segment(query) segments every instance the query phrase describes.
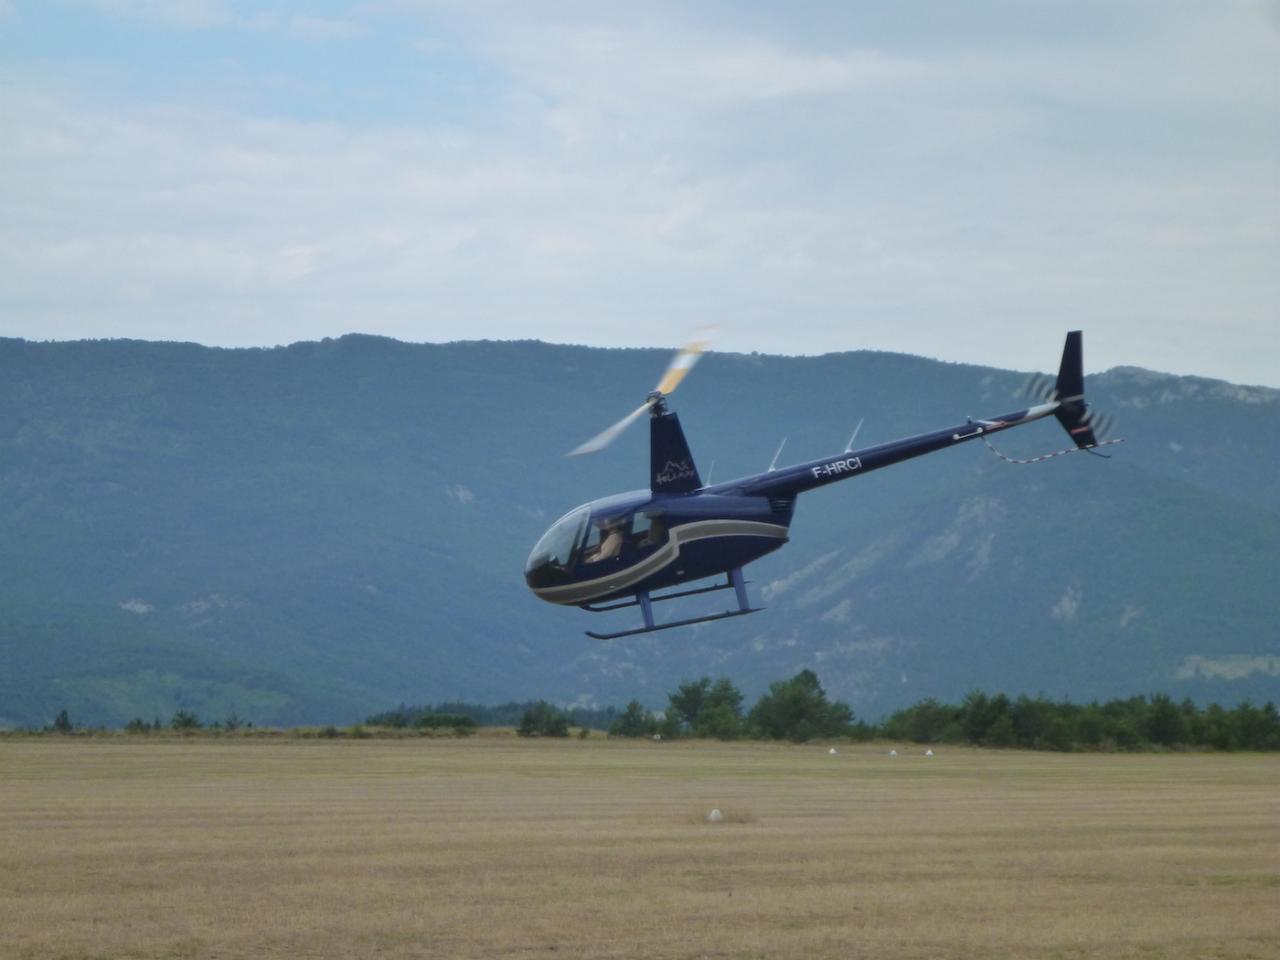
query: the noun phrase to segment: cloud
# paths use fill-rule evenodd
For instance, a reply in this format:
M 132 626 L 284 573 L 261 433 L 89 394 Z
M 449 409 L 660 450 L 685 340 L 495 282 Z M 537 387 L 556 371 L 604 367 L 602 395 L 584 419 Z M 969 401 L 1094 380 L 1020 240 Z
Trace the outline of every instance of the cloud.
M 9 69 L 0 107 L 0 161 L 9 179 L 0 239 L 7 275 L 0 301 L 10 331 L 30 336 L 169 336 L 223 344 L 279 342 L 364 330 L 412 339 L 531 337 L 573 342 L 675 344 L 708 319 L 725 321 L 722 349 L 806 352 L 874 347 L 1029 369 L 1052 364 L 1063 329 L 1086 327 L 1091 370 L 1123 362 L 1273 384 L 1279 249 L 1277 91 L 1255 81 L 1280 52 L 1274 30 L 1252 30 L 1245 8 L 1153 15 L 1148 7 L 1115 7 L 1089 31 L 1060 11 L 1052 32 L 1014 31 L 979 4 L 968 23 L 921 24 L 889 12 L 820 7 L 790 21 L 749 3 L 728 17 L 675 6 L 521 8 L 402 3 L 360 18 L 273 17 L 216 3 L 169 4 L 100 0 L 101 9 L 185 26 L 257 23 L 253 43 L 362 38 L 353 63 L 319 60 L 310 75 L 282 52 L 259 68 L 232 46 L 225 57 L 256 90 L 296 88 L 321 107 L 343 97 L 353 110 L 301 114 L 221 95 L 219 82 L 195 84 L 202 97 L 96 100 Z
M 918 79 L 929 73 L 927 66 L 906 58 L 890 56 L 873 49 L 850 48 L 831 52 L 792 51 L 766 38 L 708 33 L 672 33 L 662 24 L 605 28 L 522 22 L 493 38 L 495 56 L 527 88 L 578 101 L 611 103 L 625 112 L 649 112 L 660 104 L 678 120 L 693 108 L 799 97 L 831 95 Z
M 1068 585 L 1063 595 L 1051 608 L 1050 614 L 1053 619 L 1063 622 L 1072 623 L 1076 621 L 1082 600 L 1082 593 L 1076 585 Z
M 272 9 L 251 11 L 246 8 L 234 8 L 225 0 L 78 0 L 83 4 L 104 14 L 182 29 L 198 29 L 218 27 L 233 27 L 253 32 L 282 30 L 290 39 L 316 42 L 359 38 L 369 34 L 368 26 L 360 20 L 296 14 L 287 17 Z M 6 11 L 8 0 L 0 0 L 0 15 Z
M 191 29 L 226 25 L 233 22 L 234 16 L 225 0 L 79 0 L 84 4 L 104 13 L 134 19 L 159 23 L 171 26 Z
M 296 39 L 312 41 L 323 41 L 351 39 L 365 36 L 368 32 L 367 26 L 357 21 L 342 19 L 331 19 L 302 15 L 293 15 L 288 22 L 288 31 L 290 36 Z

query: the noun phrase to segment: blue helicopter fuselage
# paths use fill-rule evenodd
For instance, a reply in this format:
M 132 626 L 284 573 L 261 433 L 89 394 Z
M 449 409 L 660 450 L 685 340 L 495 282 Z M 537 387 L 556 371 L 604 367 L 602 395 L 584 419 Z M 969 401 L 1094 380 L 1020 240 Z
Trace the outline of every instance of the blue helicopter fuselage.
M 536 545 L 525 568 L 526 581 L 537 596 L 550 602 L 571 605 L 595 604 L 714 576 L 750 563 L 786 544 L 798 494 L 1054 413 L 1054 403 L 858 450 L 850 451 L 685 492 L 634 491 L 586 503 L 562 517 Z M 653 419 L 675 419 L 674 413 L 664 412 Z
M 713 485 L 702 485 L 676 414 L 666 409 L 661 393 L 651 398 L 650 488 L 592 501 L 569 512 L 547 531 L 531 552 L 524 572 L 529 588 L 544 601 L 596 610 L 638 605 L 643 609 L 645 628 L 612 634 L 588 634 L 607 639 L 750 612 L 741 572 L 743 566 L 787 544 L 797 497 L 804 492 L 1053 415 L 1068 432 L 1079 450 L 1097 447 L 1091 412 L 1084 401 L 1080 333 L 1068 334 L 1055 391 L 1049 401 L 1009 413 L 830 456 Z M 652 602 L 732 587 L 738 594 L 739 610 L 655 627 L 650 607 Z M 730 578 L 724 584 L 653 597 L 651 592 L 723 574 Z
M 524 571 L 531 590 L 543 600 L 570 605 L 598 603 L 720 574 L 731 568 L 742 566 L 786 544 L 795 500 L 772 501 L 766 496 L 707 489 L 683 495 L 639 490 L 585 504 L 560 519 L 535 546 Z

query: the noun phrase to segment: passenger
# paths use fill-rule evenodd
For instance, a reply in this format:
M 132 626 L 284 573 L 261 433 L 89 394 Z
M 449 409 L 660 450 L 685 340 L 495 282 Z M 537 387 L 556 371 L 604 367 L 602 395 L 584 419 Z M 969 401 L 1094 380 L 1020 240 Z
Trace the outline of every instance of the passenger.
M 647 548 L 663 542 L 665 538 L 665 525 L 661 519 L 653 517 L 647 529 L 642 530 L 637 534 L 636 545 L 640 548 Z

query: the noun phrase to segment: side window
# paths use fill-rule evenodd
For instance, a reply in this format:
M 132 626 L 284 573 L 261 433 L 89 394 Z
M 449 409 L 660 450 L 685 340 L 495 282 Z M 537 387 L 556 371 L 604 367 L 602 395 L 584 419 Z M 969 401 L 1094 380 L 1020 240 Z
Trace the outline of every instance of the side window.
M 633 546 L 638 549 L 643 549 L 660 544 L 665 538 L 665 527 L 661 516 L 642 511 L 636 513 L 633 518 L 630 539 Z
M 591 525 L 582 550 L 582 562 L 590 564 L 619 558 L 623 543 L 625 518 L 607 518 L 594 521 Z

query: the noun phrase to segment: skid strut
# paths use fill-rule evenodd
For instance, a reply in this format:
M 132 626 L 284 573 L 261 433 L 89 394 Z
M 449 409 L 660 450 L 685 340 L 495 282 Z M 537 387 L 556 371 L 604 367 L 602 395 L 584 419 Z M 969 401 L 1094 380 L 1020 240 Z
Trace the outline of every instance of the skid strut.
M 655 596 L 646 590 L 638 591 L 634 599 L 601 606 L 582 604 L 583 608 L 595 612 L 609 611 L 640 605 L 644 626 L 610 633 L 586 631 L 587 636 L 601 640 L 611 640 L 629 636 L 650 633 L 699 623 L 710 622 L 754 613 L 763 608 L 754 608 L 750 606 L 741 567 L 736 567 L 729 571 L 726 582 L 700 588 Z M 733 588 L 739 609 L 704 616 L 684 619 L 659 625 L 654 622 L 653 604 L 657 602 Z

